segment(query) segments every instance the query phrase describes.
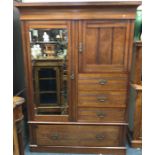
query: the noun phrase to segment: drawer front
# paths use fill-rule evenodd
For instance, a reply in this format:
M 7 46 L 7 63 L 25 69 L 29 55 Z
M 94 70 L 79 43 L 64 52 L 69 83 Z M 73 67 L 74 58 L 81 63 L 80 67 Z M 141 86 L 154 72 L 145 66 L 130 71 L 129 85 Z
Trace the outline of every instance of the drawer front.
M 78 83 L 78 87 L 79 91 L 81 90 L 85 90 L 89 91 L 94 90 L 126 90 L 127 88 L 127 75 L 125 74 L 80 74 L 79 76 Z
M 79 91 L 78 98 L 78 106 L 81 107 L 126 107 L 126 103 L 127 93 L 126 91 Z
M 122 143 L 122 138 L 123 126 L 101 126 L 83 125 L 38 125 L 36 131 L 37 145 L 39 145 L 50 146 L 48 145 L 57 146 L 99 146 L 104 147 L 120 146 Z
M 83 122 L 107 122 L 114 123 L 119 122 L 117 123 L 121 122 L 125 122 L 125 109 L 123 108 L 114 108 L 116 109 L 112 108 L 79 108 L 78 111 L 78 121 Z

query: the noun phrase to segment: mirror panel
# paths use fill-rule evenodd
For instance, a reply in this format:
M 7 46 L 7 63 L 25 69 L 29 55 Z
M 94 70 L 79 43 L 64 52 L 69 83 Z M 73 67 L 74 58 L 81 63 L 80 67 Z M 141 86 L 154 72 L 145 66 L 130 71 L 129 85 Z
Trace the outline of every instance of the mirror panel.
M 30 29 L 29 32 L 31 57 L 33 76 L 34 99 L 35 107 L 36 114 L 47 115 L 67 115 L 68 113 L 68 109 L 67 78 L 67 74 L 68 58 L 67 54 L 68 44 L 68 33 L 67 29 L 63 28 L 65 29 L 51 28 L 53 29 Z

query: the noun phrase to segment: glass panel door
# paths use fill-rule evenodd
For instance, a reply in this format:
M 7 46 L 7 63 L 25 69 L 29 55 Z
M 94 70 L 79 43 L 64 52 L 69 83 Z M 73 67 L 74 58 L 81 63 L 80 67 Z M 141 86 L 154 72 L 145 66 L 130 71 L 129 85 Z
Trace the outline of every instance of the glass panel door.
M 34 99 L 36 114 L 47 115 L 67 115 L 68 113 L 68 85 L 67 87 L 68 75 L 68 30 L 65 28 L 50 28 L 52 29 L 46 28 L 30 28 L 29 31 L 30 46 L 33 77 Z

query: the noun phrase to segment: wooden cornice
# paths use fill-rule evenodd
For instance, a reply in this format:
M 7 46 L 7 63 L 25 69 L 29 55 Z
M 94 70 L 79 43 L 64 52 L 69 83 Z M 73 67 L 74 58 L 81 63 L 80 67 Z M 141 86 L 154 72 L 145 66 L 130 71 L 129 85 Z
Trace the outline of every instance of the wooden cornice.
M 135 19 L 135 15 L 137 7 L 141 4 L 141 1 L 121 1 L 117 0 L 119 1 L 113 1 L 93 2 L 62 2 L 38 3 L 23 3 L 19 2 L 14 3 L 14 7 L 15 6 L 19 9 L 20 13 L 20 19 L 23 20 L 50 20 L 55 19 L 59 20 L 65 19 L 63 20 L 68 20 L 89 19 Z
M 142 4 L 142 2 L 140 1 L 119 1 L 121 0 L 115 1 L 111 1 L 105 0 L 107 1 L 99 2 L 94 2 L 96 1 L 92 2 L 54 2 L 38 3 L 27 3 L 17 2 L 16 1 L 15 6 L 20 8 L 21 7 L 48 7 L 65 6 L 63 7 L 70 6 L 118 6 L 116 5 L 121 6 L 138 6 Z

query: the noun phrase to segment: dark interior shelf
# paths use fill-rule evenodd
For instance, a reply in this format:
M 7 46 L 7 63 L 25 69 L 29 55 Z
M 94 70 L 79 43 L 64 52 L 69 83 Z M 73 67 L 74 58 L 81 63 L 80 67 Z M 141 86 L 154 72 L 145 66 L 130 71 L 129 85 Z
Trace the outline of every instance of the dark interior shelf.
M 39 80 L 55 80 L 57 78 L 39 78 Z
M 53 93 L 58 93 L 55 91 L 39 91 L 40 94 L 44 94 Z

